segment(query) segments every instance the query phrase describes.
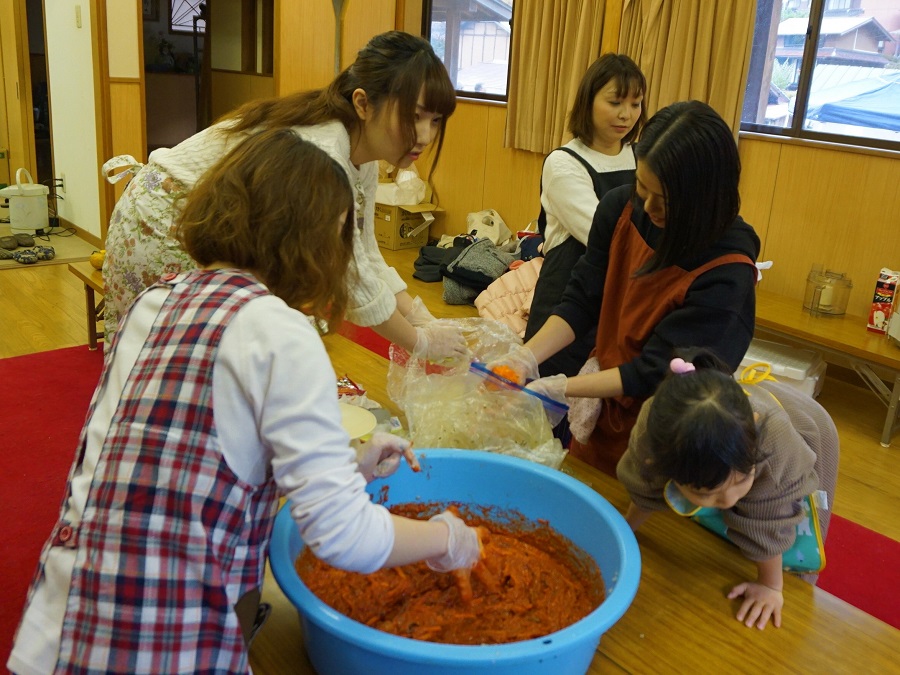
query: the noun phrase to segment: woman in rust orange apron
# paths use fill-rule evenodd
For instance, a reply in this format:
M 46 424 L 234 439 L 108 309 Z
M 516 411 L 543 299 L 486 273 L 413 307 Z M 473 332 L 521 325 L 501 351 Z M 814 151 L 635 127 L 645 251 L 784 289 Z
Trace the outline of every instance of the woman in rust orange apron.
M 595 325 L 598 329 L 595 350 L 578 376 L 555 375 L 535 380 L 528 386 L 555 399 L 569 399 L 573 440 L 571 454 L 613 475 L 643 401 L 650 396 L 664 376 L 675 348 L 700 346 L 712 350 L 734 369 L 740 363 L 754 331 L 756 267 L 760 239 L 738 214 L 740 162 L 731 129 L 711 107 L 698 101 L 676 103 L 659 111 L 646 125 L 636 149 L 636 185 L 620 187 L 607 193 L 596 212 L 586 252 L 575 267 L 563 298 L 542 329 L 512 356 L 526 376 L 535 375 L 538 365 Z

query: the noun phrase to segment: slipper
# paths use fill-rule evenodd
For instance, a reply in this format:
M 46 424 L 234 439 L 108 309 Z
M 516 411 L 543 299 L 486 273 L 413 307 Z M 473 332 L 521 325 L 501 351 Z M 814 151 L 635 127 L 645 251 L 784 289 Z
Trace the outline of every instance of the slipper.
M 17 251 L 12 254 L 14 260 L 19 263 L 24 264 L 33 264 L 37 262 L 38 258 L 35 252 L 30 249 L 26 249 L 21 251 Z
M 0 248 L 9 250 L 13 250 L 18 247 L 18 243 L 14 236 L 2 236 L 0 239 Z
M 55 256 L 55 248 L 48 246 L 34 246 L 33 250 L 38 260 L 52 260 Z
M 35 242 L 33 237 L 27 234 L 23 233 L 14 233 L 13 236 L 19 246 L 25 247 L 29 247 L 34 246 Z
M 4 248 L 0 248 L 0 260 L 9 260 L 13 259 L 15 254 L 11 251 Z

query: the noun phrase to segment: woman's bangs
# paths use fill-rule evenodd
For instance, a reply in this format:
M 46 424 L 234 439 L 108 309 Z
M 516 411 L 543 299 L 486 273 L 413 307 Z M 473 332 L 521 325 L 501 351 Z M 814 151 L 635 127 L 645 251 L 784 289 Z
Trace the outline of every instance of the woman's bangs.
M 635 74 L 627 74 L 616 77 L 616 86 L 617 84 L 616 94 L 621 100 L 629 97 L 639 98 L 645 95 L 643 84 L 644 84 L 640 77 Z
M 429 64 L 425 74 L 424 83 L 424 104 L 426 111 L 437 113 L 446 117 L 452 114 L 455 110 L 457 100 L 455 91 L 443 64 L 439 62 L 434 62 Z

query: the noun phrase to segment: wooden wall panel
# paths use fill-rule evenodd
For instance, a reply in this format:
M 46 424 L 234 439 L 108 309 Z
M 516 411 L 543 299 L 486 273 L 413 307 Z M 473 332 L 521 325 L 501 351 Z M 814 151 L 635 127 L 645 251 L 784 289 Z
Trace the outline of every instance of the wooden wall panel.
M 358 51 L 374 36 L 380 33 L 393 30 L 395 26 L 395 0 L 373 0 L 363 3 L 344 0 L 345 3 L 349 2 L 345 17 L 341 56 L 342 68 L 345 68 L 355 61 Z
M 259 98 L 265 98 L 273 96 L 275 87 L 272 77 L 226 71 L 212 71 L 212 93 L 211 110 L 213 121 L 238 107 L 245 102 Z
M 467 213 L 489 207 L 495 208 L 503 215 L 500 205 L 485 204 L 484 199 L 486 166 L 487 162 L 489 105 L 460 101 L 455 112 L 448 122 L 447 133 L 433 181 L 439 200 L 439 204 L 445 211 L 431 227 L 431 235 L 457 234 L 465 230 Z M 427 174 L 427 162 L 423 162 L 419 168 L 422 174 Z M 492 150 L 497 147 L 490 143 Z
M 334 65 L 335 21 L 333 5 L 330 0 L 304 0 L 300 3 L 289 0 L 275 0 L 275 90 L 278 95 L 326 86 L 334 77 Z M 355 60 L 357 52 L 374 35 L 395 28 L 395 0 L 373 0 L 363 3 L 344 0 L 346 5 L 340 67 L 344 68 Z
M 805 292 L 806 278 L 812 264 L 819 263 L 831 269 L 848 273 L 854 284 L 847 311 L 854 314 L 868 314 L 878 272 L 883 266 L 900 270 L 900 240 L 896 220 L 900 207 L 900 160 L 888 157 L 798 145 L 784 144 L 778 165 L 770 168 L 777 173 L 766 244 L 766 257 L 775 263 L 763 280 L 764 288 L 800 300 Z
M 423 10 L 422 3 L 414 0 L 409 0 L 405 2 L 398 2 L 397 7 L 399 16 L 395 17 L 395 22 L 399 29 L 418 35 L 422 35 L 422 20 Z
M 507 117 L 507 106 L 488 106 L 488 123 L 483 208 L 495 208 L 512 231 L 524 229 L 530 221 L 537 219 L 540 208 L 540 180 L 544 156 L 540 154 L 502 147 Z
M 251 76 L 250 83 L 250 100 L 269 98 L 275 96 L 275 90 L 274 79 L 270 76 Z
M 300 2 L 293 0 L 275 0 L 274 18 L 274 88 L 277 95 L 326 86 L 333 78 L 334 62 L 334 17 L 332 3 L 328 0 L 304 0 Z
M 739 147 L 742 170 L 740 186 L 741 202 L 741 215 L 754 228 L 761 240 L 761 257 L 766 258 L 766 241 L 769 224 L 769 218 L 777 176 L 777 169 L 782 145 L 750 138 L 740 138 Z
M 113 155 L 128 154 L 142 162 L 146 162 L 146 143 L 145 128 L 143 124 L 136 124 L 135 121 L 142 120 L 143 108 L 142 102 L 143 92 L 140 79 L 122 79 L 110 80 L 110 109 Z M 120 181 L 114 185 L 115 201 L 121 196 L 127 181 Z

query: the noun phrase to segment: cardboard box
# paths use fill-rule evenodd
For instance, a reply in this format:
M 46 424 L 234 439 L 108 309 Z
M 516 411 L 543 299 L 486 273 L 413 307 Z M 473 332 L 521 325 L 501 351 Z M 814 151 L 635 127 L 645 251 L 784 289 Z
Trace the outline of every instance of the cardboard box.
M 771 375 L 778 381 L 795 387 L 810 397 L 817 397 L 823 388 L 826 364 L 819 353 L 809 350 L 794 348 L 778 343 L 753 338 L 738 371 L 734 374 L 737 379 L 745 367 L 760 363 L 769 365 Z
M 435 204 L 427 203 L 422 203 L 414 205 L 387 205 L 376 202 L 375 208 L 374 235 L 379 246 L 392 250 L 396 250 L 421 247 L 427 244 L 430 224 L 434 219 L 433 213 L 440 210 Z

